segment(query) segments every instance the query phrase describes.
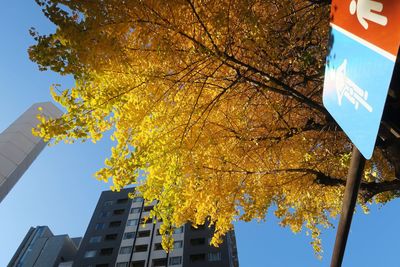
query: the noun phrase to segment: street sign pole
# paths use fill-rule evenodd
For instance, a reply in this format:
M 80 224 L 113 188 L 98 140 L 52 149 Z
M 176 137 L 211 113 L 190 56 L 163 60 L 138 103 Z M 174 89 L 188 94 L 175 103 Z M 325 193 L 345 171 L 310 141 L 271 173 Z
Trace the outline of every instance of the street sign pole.
M 342 263 L 346 244 L 366 159 L 370 159 L 373 153 L 389 88 L 399 49 L 400 39 L 399 25 L 400 21 L 400 0 L 332 0 L 330 16 L 331 20 L 331 39 L 325 72 L 323 96 L 323 104 L 354 145 L 343 201 L 341 215 L 330 267 L 340 267 Z
M 366 160 L 356 147 L 355 145 L 352 152 L 352 156 L 348 173 L 345 190 L 341 213 L 340 220 L 336 236 L 335 244 L 330 267 L 340 267 L 342 263 L 343 258 L 348 236 L 355 207 L 365 164 Z

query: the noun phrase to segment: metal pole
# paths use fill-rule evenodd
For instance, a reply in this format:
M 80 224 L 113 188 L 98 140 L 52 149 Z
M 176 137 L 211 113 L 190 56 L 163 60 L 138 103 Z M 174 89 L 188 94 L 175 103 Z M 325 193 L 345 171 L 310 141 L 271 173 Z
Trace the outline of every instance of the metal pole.
M 363 173 L 364 167 L 366 160 L 361 154 L 358 149 L 354 146 L 353 148 L 351 161 L 348 173 L 341 214 L 338 228 L 336 236 L 335 244 L 330 267 L 340 267 L 343 259 L 344 253 L 353 215 L 361 180 Z

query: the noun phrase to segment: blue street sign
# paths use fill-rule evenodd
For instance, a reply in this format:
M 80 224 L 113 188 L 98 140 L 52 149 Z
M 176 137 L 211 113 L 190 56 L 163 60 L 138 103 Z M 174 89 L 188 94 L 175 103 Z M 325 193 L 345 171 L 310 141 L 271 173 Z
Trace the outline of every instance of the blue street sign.
M 371 49 L 372 46 L 362 42 L 344 30 L 338 27 L 333 27 L 331 33 L 333 37 L 331 50 L 327 58 L 327 63 L 325 73 L 323 100 L 324 105 L 350 139 L 358 148 L 365 158 L 370 159 L 372 156 L 390 82 L 395 62 L 392 57 L 380 52 L 380 49 Z

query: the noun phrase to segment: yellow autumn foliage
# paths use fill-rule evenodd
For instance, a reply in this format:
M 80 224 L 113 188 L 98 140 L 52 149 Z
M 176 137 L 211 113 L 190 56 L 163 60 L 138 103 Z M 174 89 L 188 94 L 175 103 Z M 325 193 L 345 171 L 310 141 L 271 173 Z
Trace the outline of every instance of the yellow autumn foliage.
M 72 74 L 77 82 L 73 88 L 52 90 L 53 99 L 65 108 L 66 112 L 60 119 L 45 120 L 34 133 L 48 140 L 72 142 L 78 139 L 98 141 L 106 131 L 111 131 L 115 145 L 103 168 L 96 173 L 97 178 L 106 181 L 112 178 L 114 191 L 133 183 L 145 200 L 158 202 L 151 215 L 163 220 L 164 247 L 172 247 L 171 230 L 189 221 L 198 226 L 208 221 L 216 227 L 212 243 L 218 245 L 235 220 L 264 220 L 269 211 L 279 218 L 282 225 L 298 233 L 306 226 L 310 231 L 316 253 L 321 253 L 320 233 L 322 227 L 330 227 L 330 218 L 337 216 L 340 210 L 349 152 L 351 148 L 349 142 L 321 105 L 323 73 L 329 34 L 329 6 L 301 0 L 227 0 L 215 1 L 203 0 L 135 1 L 113 0 L 94 1 L 66 0 L 37 0 L 46 15 L 58 28 L 53 34 L 41 36 L 32 29 L 32 33 L 37 43 L 29 49 L 31 59 L 43 70 L 50 69 L 64 75 Z M 366 182 L 392 181 L 393 171 L 383 154 L 377 151 L 373 160 L 369 162 L 366 171 Z M 387 191 L 381 202 L 389 201 L 395 194 Z M 146 179 L 138 179 L 144 172 Z

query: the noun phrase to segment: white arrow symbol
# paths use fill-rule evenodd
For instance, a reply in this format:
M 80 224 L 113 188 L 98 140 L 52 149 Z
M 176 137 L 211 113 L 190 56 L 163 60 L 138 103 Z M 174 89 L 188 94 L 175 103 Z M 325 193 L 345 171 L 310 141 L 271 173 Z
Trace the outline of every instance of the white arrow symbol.
M 374 109 L 366 102 L 368 98 L 368 92 L 362 89 L 346 76 L 347 59 L 345 59 L 341 65 L 337 69 L 335 73 L 336 92 L 337 92 L 339 106 L 343 105 L 342 104 L 343 97 L 347 98 L 355 107 L 356 110 L 358 110 L 360 104 L 370 112 Z

